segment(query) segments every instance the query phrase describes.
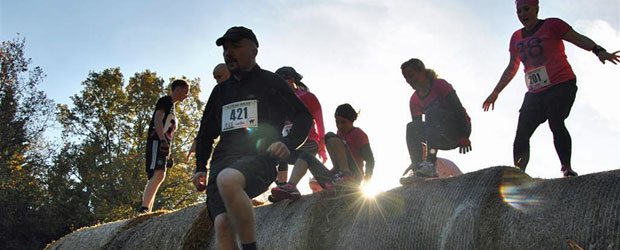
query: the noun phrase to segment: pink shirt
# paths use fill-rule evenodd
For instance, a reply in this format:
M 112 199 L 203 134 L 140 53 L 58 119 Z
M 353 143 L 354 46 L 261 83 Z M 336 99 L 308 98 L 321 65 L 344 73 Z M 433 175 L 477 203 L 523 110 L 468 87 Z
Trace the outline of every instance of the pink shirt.
M 357 164 L 360 169 L 361 173 L 365 173 L 363 171 L 364 164 L 364 160 L 361 154 L 361 148 L 364 146 L 369 144 L 369 140 L 367 135 L 360 128 L 354 127 L 348 134 L 342 134 L 339 130 L 337 136 L 344 141 L 350 151 L 353 158 Z
M 531 88 L 527 91 L 534 93 L 542 91 L 550 87 L 576 78 L 567 60 L 564 50 L 563 37 L 571 28 L 567 23 L 557 18 L 548 18 L 536 32 L 530 36 L 524 38 L 522 34 L 522 29 L 515 31 L 512 36 L 510 42 L 510 53 L 518 55 L 518 59 L 523 62 L 525 74 L 541 66 L 545 67 L 550 83 L 546 86 L 535 89 Z
M 424 97 L 420 97 L 417 90 L 410 98 L 410 110 L 412 118 L 424 114 L 427 108 L 433 106 L 439 105 L 439 107 L 445 110 L 450 110 L 452 109 L 445 100 L 445 97 L 452 92 L 454 91 L 453 86 L 443 79 L 435 79 L 432 83 L 430 92 Z M 467 121 L 470 122 L 470 119 L 466 113 Z
M 325 152 L 325 147 L 324 143 L 320 143 L 325 134 L 321 105 L 315 95 L 310 92 L 302 90 L 297 90 L 296 94 L 302 101 L 306 106 L 312 115 L 313 117 L 313 125 L 308 135 L 308 139 L 316 142 L 319 147 L 319 152 Z

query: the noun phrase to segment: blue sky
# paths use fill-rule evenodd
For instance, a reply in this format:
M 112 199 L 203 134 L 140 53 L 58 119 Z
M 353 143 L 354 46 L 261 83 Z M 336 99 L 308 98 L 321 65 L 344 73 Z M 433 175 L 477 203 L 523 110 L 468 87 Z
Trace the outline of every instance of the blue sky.
M 333 113 L 337 105 L 347 102 L 362 112 L 355 124 L 369 135 L 377 163 L 375 176 L 382 189 L 398 185 L 398 177 L 409 162 L 404 139 L 405 126 L 409 119 L 408 101 L 413 91 L 405 82 L 400 73 L 399 64 L 413 57 L 419 58 L 454 86 L 462 102 L 472 118 L 473 130 L 471 139 L 474 151 L 466 155 L 460 155 L 456 152 L 440 152 L 439 156 L 453 160 L 465 173 L 492 166 L 512 164 L 512 145 L 519 109 L 525 90 L 522 69 L 500 96 L 493 112 L 483 114 L 481 104 L 497 82 L 508 61 L 508 43 L 511 34 L 521 26 L 516 16 L 513 1 L 459 1 L 453 0 L 419 1 L 396 0 L 378 1 L 363 0 L 261 1 L 20 1 L 0 0 L 0 39 L 5 40 L 19 36 L 26 38 L 26 55 L 48 75 L 40 87 L 56 102 L 70 104 L 70 97 L 80 91 L 89 71 L 99 71 L 111 67 L 120 67 L 126 80 L 135 73 L 149 68 L 165 79 L 182 76 L 202 78 L 203 101 L 215 84 L 211 75 L 212 67 L 222 61 L 222 50 L 214 43 L 230 26 L 241 25 L 254 29 L 260 44 L 257 61 L 261 67 L 273 71 L 283 65 L 293 66 L 305 77 L 304 81 L 322 102 L 327 131 L 335 131 Z M 579 93 L 567 125 L 573 136 L 573 167 L 580 174 L 617 169 L 620 163 L 620 101 L 617 97 L 620 66 L 603 65 L 590 53 L 566 42 L 568 58 L 578 78 Z M 620 5 L 618 0 L 577 1 L 573 0 L 541 0 L 539 18 L 560 17 L 578 32 L 588 36 L 611 51 L 620 50 Z M 535 177 L 554 178 L 561 176 L 559 164 L 547 124 L 542 124 L 531 139 L 532 158 L 527 173 Z

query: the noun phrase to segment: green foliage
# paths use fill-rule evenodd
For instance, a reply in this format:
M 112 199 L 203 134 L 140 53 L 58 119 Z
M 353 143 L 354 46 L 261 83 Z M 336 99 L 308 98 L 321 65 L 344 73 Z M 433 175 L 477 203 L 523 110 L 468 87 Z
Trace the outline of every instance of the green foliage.
M 71 98 L 72 104 L 54 105 L 37 87 L 45 76 L 39 67 L 29 68 L 31 60 L 24 57 L 25 40 L 14 39 L 9 41 L 3 41 L 0 50 L 0 157 L 0 249 L 41 249 L 48 243 L 76 229 L 98 223 L 128 218 L 134 215 L 141 201 L 143 189 L 146 183 L 145 160 L 146 133 L 158 99 L 169 93 L 169 87 L 165 86 L 165 80 L 149 70 L 134 74 L 126 84 L 119 68 L 111 68 L 98 72 L 90 72 L 82 83 L 83 89 Z M 199 79 L 190 80 L 191 88 L 189 98 L 175 106 L 179 124 L 173 142 L 172 154 L 176 164 L 169 172 L 156 197 L 154 209 L 178 209 L 196 202 L 201 194 L 195 190 L 189 181 L 193 168 L 185 163 L 185 156 L 197 131 L 203 103 L 197 98 L 200 92 Z M 42 134 L 55 117 L 61 126 L 63 138 L 61 145 L 55 145 L 44 140 Z
M 80 93 L 72 97 L 73 107 L 66 105 L 58 105 L 58 119 L 64 128 L 63 135 L 72 139 L 57 158 L 58 163 L 67 158 L 75 159 L 71 166 L 63 168 L 65 176 L 69 176 L 77 181 L 69 187 L 77 193 L 83 192 L 88 200 L 81 203 L 87 204 L 95 221 L 109 221 L 127 218 L 132 215 L 141 202 L 141 194 L 146 183 L 145 164 L 145 155 L 146 133 L 158 99 L 167 94 L 164 82 L 157 74 L 148 70 L 134 75 L 126 86 L 119 68 L 113 68 L 98 72 L 91 72 L 82 84 L 84 88 Z M 195 202 L 200 194 L 194 190 L 188 181 L 191 173 L 189 165 L 185 164 L 185 149 L 189 149 L 194 136 L 202 105 L 198 97 L 200 91 L 198 79 L 192 82 L 191 95 L 184 101 L 178 104 L 176 110 L 180 125 L 175 133 L 173 140 L 172 154 L 176 164 L 169 172 L 157 195 L 154 209 L 177 209 Z
M 43 183 L 43 173 L 47 165 L 45 161 L 45 151 L 40 148 L 46 144 L 41 141 L 41 136 L 48 124 L 48 120 L 52 118 L 53 104 L 43 93 L 36 88 L 45 76 L 39 66 L 29 70 L 31 60 L 24 57 L 25 39 L 15 39 L 7 41 L 3 41 L 0 47 L 0 122 L 0 187 L 0 238 L 3 249 L 31 249 L 42 248 L 45 242 L 51 240 L 55 232 L 44 227 L 37 227 L 33 225 L 47 224 L 50 220 L 46 210 L 47 200 Z

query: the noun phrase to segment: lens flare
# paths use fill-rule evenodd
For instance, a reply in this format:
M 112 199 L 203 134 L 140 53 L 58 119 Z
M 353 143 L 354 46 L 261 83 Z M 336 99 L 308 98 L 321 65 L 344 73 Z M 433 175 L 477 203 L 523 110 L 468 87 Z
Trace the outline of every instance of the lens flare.
M 526 212 L 530 208 L 532 208 L 541 202 L 536 195 L 536 190 L 540 189 L 539 185 L 527 175 L 521 172 L 509 171 L 504 173 L 500 190 L 503 201 L 510 206 L 521 211 Z
M 366 198 L 373 198 L 382 191 L 379 187 L 372 182 L 365 182 L 361 184 L 361 189 L 363 193 Z

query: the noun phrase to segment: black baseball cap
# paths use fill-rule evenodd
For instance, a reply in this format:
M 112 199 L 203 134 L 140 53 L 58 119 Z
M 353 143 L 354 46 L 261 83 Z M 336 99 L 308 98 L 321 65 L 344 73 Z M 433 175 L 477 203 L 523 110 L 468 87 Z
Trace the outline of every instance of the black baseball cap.
M 244 38 L 248 39 L 255 43 L 258 48 L 258 42 L 256 37 L 252 30 L 242 26 L 235 26 L 230 28 L 229 28 L 224 35 L 216 40 L 216 44 L 217 46 L 221 46 L 223 45 L 225 41 L 229 40 L 230 41 L 238 41 Z
M 279 75 L 286 80 L 287 79 L 293 78 L 298 81 L 304 78 L 303 77 L 303 76 L 297 72 L 296 71 L 293 67 L 288 66 L 284 66 L 275 71 L 275 73 Z

